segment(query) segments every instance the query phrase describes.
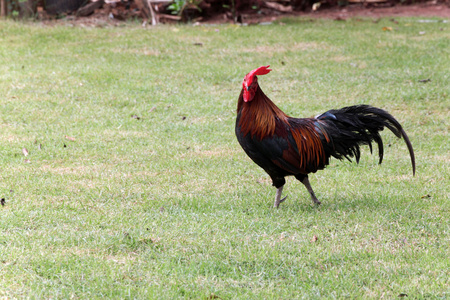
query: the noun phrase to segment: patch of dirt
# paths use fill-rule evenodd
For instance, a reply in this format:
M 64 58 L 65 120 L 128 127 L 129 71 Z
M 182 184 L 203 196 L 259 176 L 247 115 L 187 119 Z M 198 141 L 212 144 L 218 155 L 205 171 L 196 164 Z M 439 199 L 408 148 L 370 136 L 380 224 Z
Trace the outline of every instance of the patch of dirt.
M 267 22 L 272 22 L 285 17 L 296 17 L 321 18 L 339 20 L 343 20 L 360 17 L 376 19 L 390 17 L 437 17 L 450 19 L 450 4 L 440 3 L 421 3 L 423 4 L 405 5 L 392 5 L 388 4 L 384 6 L 365 6 L 361 4 L 354 4 L 343 7 L 320 8 L 316 11 L 306 12 L 295 12 L 287 14 L 283 14 L 276 12 L 265 14 L 242 14 L 242 22 L 249 24 Z M 228 23 L 233 22 L 225 15 L 218 15 L 207 20 L 203 23 Z
M 334 19 L 341 18 L 343 19 L 355 17 L 368 17 L 372 18 L 395 17 L 431 17 L 450 18 L 450 6 L 443 4 L 431 4 L 423 3 L 425 4 L 407 5 L 400 5 L 385 7 L 377 7 L 365 8 L 358 5 L 351 5 L 344 8 L 332 8 L 324 10 L 319 10 L 308 15 L 321 18 L 330 18 Z

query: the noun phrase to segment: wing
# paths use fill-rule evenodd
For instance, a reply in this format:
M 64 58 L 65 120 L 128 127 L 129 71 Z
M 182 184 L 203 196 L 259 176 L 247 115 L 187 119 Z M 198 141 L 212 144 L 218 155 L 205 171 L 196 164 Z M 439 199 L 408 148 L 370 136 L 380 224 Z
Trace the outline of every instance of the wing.
M 289 118 L 288 123 L 278 122 L 274 134 L 260 139 L 256 137 L 247 137 L 247 143 L 244 149 L 251 159 L 270 174 L 274 173 L 282 176 L 300 174 L 307 174 L 324 168 L 328 161 L 323 148 L 323 141 L 327 139 L 326 134 L 321 128 L 321 126 L 317 119 L 301 119 Z

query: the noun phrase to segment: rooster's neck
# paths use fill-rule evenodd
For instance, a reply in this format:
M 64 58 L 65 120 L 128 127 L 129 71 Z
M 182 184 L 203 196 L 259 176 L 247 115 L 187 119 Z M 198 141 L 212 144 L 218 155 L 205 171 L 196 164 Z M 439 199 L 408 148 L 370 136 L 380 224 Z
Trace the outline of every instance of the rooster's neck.
M 258 86 L 252 101 L 246 102 L 243 101 L 243 92 L 241 92 L 238 103 L 238 124 L 244 136 L 250 133 L 252 137 L 255 136 L 260 139 L 274 134 L 277 126 L 281 123 L 288 124 L 288 116 L 271 101 Z

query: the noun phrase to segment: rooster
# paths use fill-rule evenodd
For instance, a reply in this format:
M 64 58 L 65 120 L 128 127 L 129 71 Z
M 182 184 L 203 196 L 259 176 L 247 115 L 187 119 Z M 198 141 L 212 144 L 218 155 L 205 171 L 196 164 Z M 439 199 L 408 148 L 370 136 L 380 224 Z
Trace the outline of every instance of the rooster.
M 367 144 L 372 152 L 372 141 L 378 145 L 379 163 L 382 162 L 384 150 L 380 132 L 386 127 L 392 131 L 398 138 L 403 138 L 408 148 L 411 159 L 413 174 L 415 174 L 415 156 L 410 140 L 400 124 L 394 117 L 384 110 L 367 105 L 356 105 L 328 111 L 313 118 L 294 118 L 287 115 L 266 96 L 259 86 L 257 75 L 264 75 L 270 72 L 269 66 L 263 66 L 249 72 L 243 80 L 243 87 L 238 100 L 235 132 L 238 140 L 246 154 L 270 176 L 273 184 L 277 189 L 274 204 L 275 209 L 287 198 L 281 198 L 286 176 L 293 176 L 304 184 L 315 204 L 320 204 L 309 182 L 308 174 L 324 169 L 329 163 L 330 157 L 340 159 L 347 158 L 350 162 L 353 157 L 359 163 L 360 155 L 360 146 Z

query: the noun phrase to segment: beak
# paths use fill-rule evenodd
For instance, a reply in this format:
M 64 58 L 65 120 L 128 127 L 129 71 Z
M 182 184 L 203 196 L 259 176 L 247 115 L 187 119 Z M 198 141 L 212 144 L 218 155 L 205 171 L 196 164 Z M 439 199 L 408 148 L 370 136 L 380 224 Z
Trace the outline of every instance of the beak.
M 243 84 L 243 98 L 244 102 L 248 102 L 249 96 L 249 89 L 247 84 L 246 83 L 245 81 Z

